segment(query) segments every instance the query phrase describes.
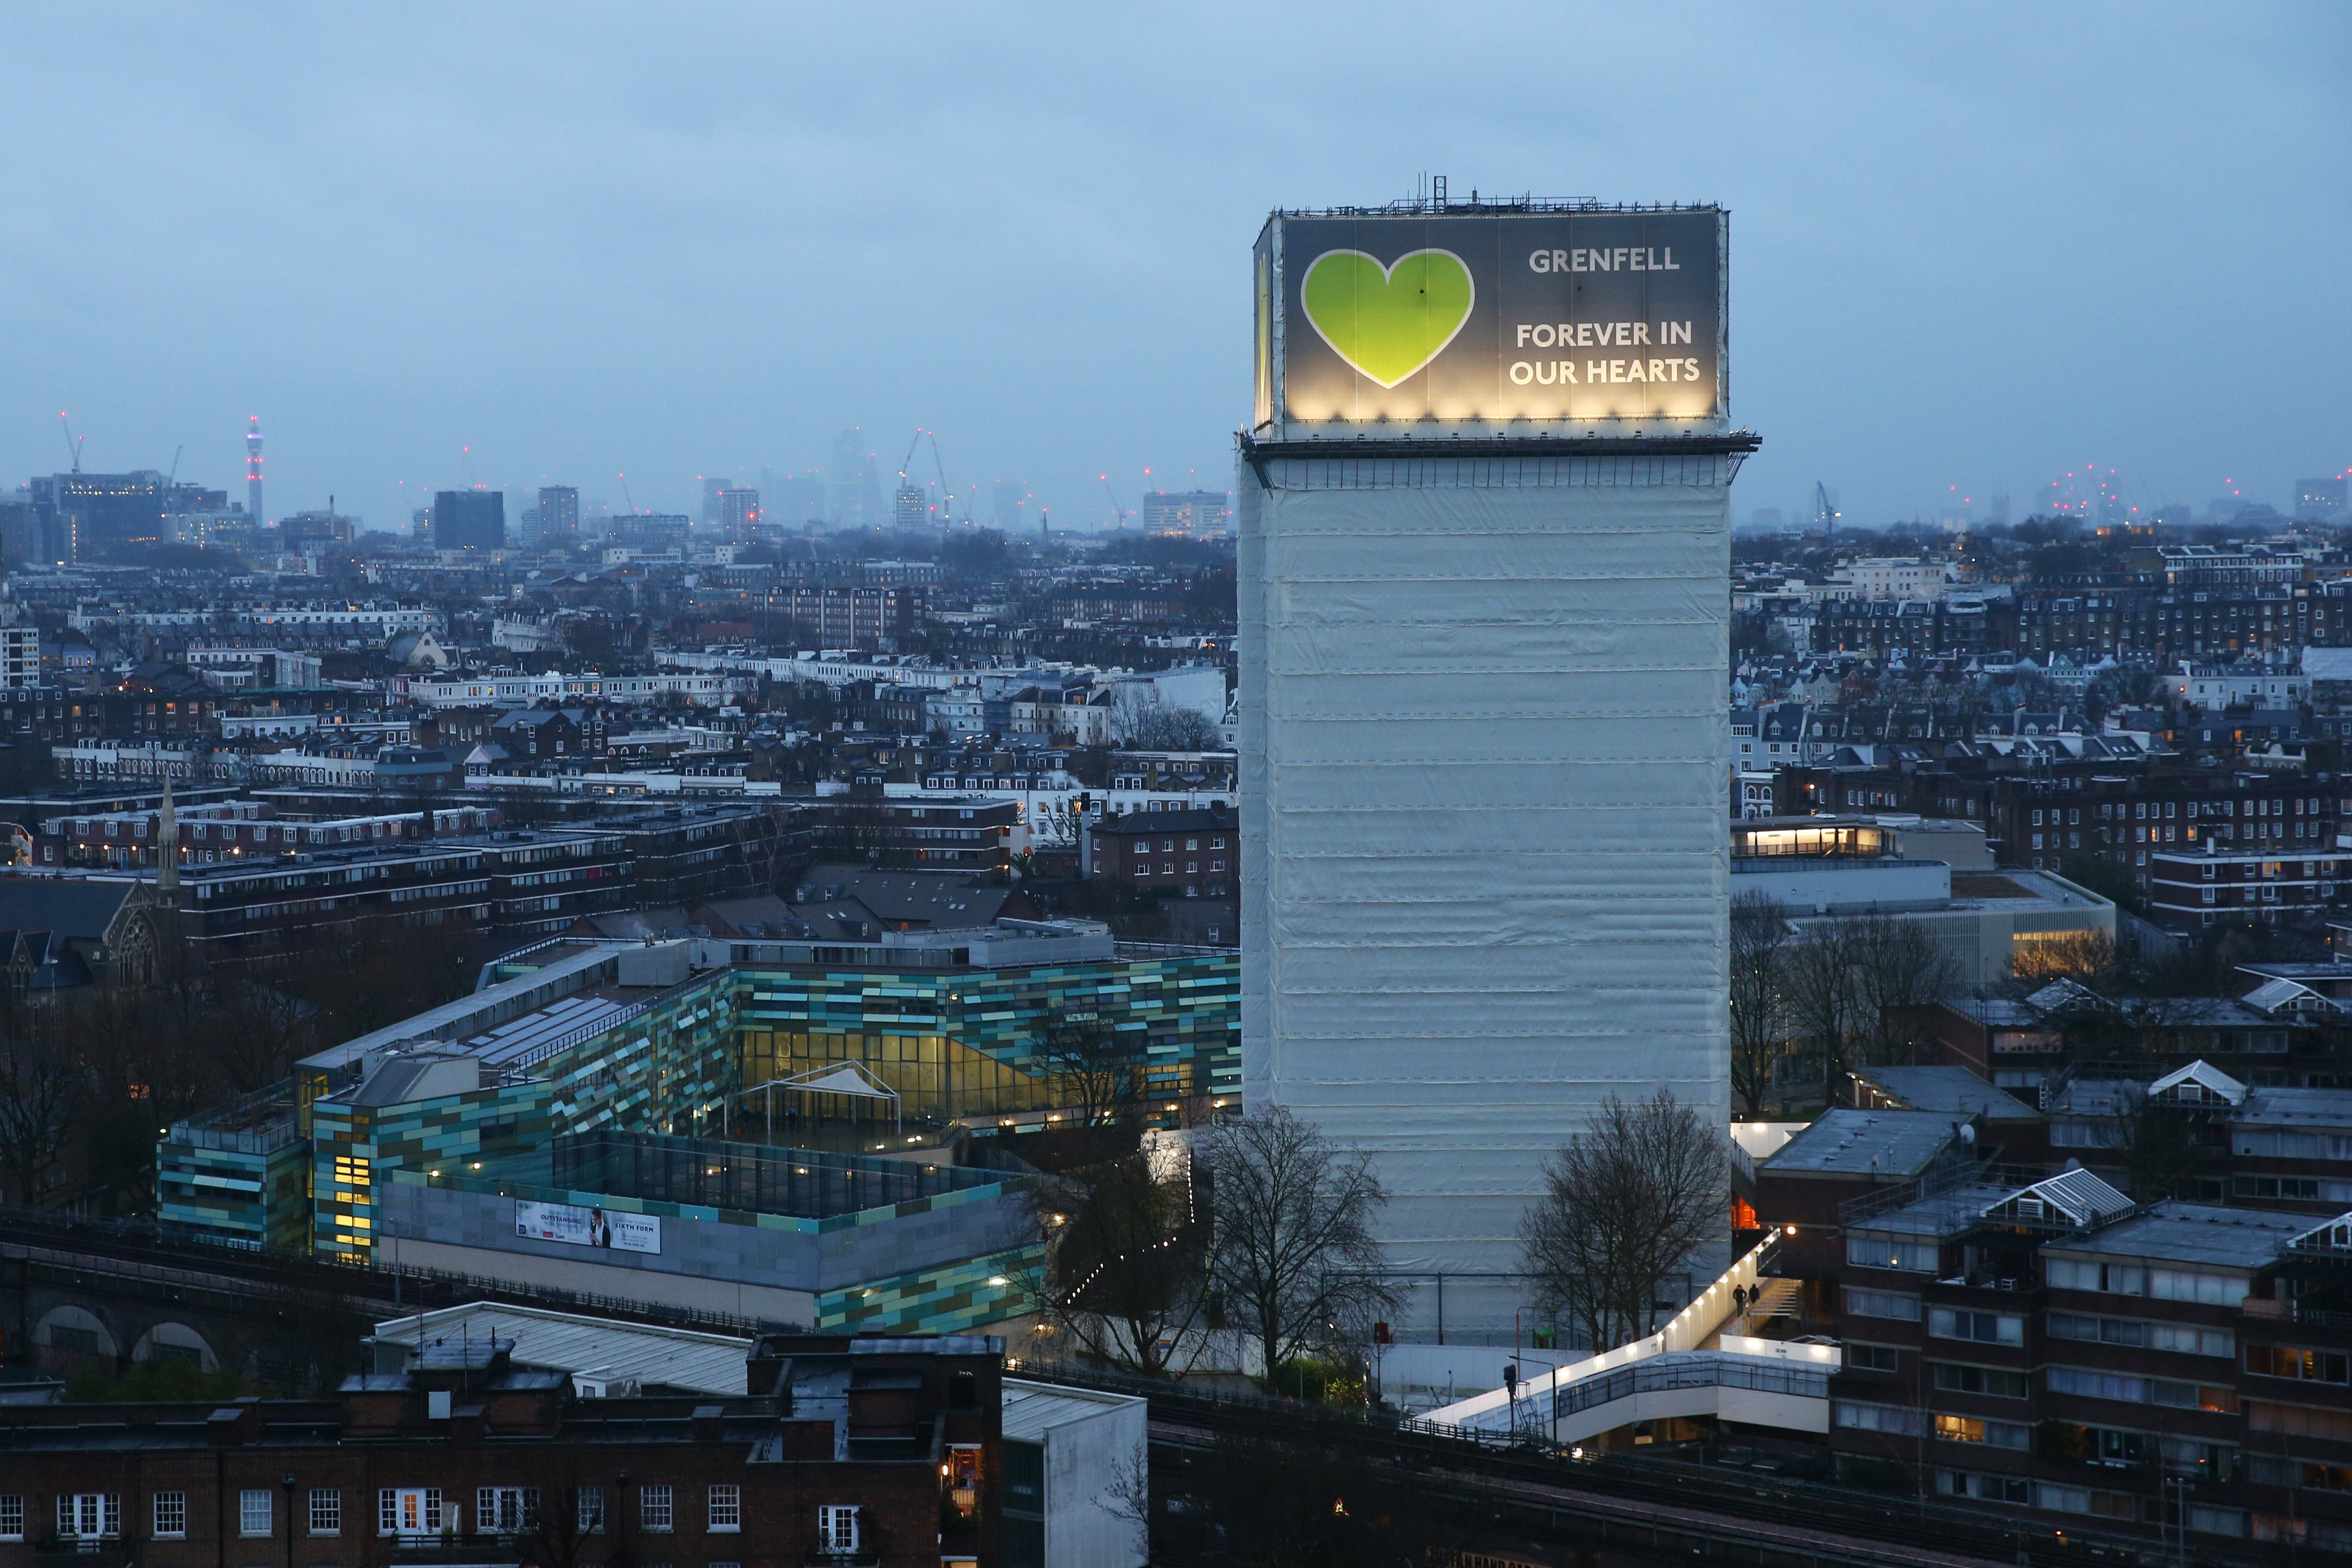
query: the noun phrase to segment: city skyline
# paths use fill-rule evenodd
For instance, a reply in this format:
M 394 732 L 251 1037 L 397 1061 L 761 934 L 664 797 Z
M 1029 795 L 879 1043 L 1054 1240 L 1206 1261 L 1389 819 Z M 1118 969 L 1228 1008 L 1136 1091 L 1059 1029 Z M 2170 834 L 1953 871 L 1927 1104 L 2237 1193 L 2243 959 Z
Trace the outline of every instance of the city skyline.
M 159 468 L 232 489 L 247 418 L 262 417 L 279 511 L 337 505 L 392 531 L 437 489 L 563 484 L 654 510 L 693 512 L 700 478 L 824 468 L 836 431 L 860 426 L 887 480 L 915 428 L 933 429 L 958 491 L 1015 476 L 1066 527 L 1136 509 L 1146 484 L 1224 489 L 1228 437 L 1246 412 L 1246 347 L 1227 331 L 1257 214 L 1309 198 L 1381 203 L 1444 173 L 1454 190 L 1723 201 L 1741 276 L 1734 419 L 1769 435 L 1734 505 L 1798 512 L 1826 481 L 1851 523 L 1933 517 L 1949 494 L 2008 494 L 2021 516 L 2041 485 L 2095 459 L 2151 500 L 2202 506 L 2232 479 L 2273 505 L 2297 478 L 2345 469 L 2328 416 L 2348 324 L 2325 265 L 2346 232 L 2344 18 L 2277 7 L 2147 29 L 2089 10 L 2021 29 L 1831 10 L 1797 22 L 1717 11 L 1670 32 L 1621 18 L 1459 20 L 1462 67 L 1413 64 L 1414 115 L 1390 112 L 1404 78 L 1375 17 L 1352 30 L 1276 17 L 1249 57 L 1214 56 L 1213 116 L 1091 90 L 1146 58 L 1174 79 L 1209 64 L 1211 28 L 1025 29 L 1022 54 L 978 18 L 899 37 L 858 24 L 714 11 L 582 27 L 551 11 L 392 22 L 290 13 L 252 28 L 160 10 L 140 26 L 62 13 L 22 21 L 29 147 L 0 184 L 14 258 L 0 299 L 0 470 L 17 478 L 67 468 L 55 412 L 70 408 L 90 471 Z M 893 59 L 887 101 L 858 74 L 797 71 L 806 58 Z M 1583 61 L 1662 61 L 1655 79 Z M 2261 289 L 2215 287 L 2237 266 L 2258 268 Z M 215 90 L 234 57 L 254 90 Z

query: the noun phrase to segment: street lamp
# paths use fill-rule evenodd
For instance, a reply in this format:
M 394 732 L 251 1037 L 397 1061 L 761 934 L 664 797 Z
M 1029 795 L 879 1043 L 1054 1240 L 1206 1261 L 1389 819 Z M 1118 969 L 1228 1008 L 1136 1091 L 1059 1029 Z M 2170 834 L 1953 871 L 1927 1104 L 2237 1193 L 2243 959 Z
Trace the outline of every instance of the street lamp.
M 1550 1374 L 1550 1415 L 1549 1419 L 1549 1437 L 1552 1447 L 1558 1448 L 1558 1425 L 1559 1415 L 1558 1398 L 1559 1387 L 1558 1380 L 1559 1363 L 1546 1363 L 1531 1356 L 1519 1356 L 1519 1360 L 1545 1366 Z

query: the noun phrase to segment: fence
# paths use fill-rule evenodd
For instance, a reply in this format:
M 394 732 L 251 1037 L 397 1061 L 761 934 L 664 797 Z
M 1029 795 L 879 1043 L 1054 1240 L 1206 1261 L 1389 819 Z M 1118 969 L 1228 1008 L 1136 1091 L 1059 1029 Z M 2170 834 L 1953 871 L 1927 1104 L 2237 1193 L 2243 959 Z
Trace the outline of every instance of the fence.
M 611 1316 L 738 1336 L 804 1329 L 807 1325 L 685 1308 L 449 1270 L 344 1261 L 332 1257 L 215 1240 L 201 1233 L 182 1233 L 151 1220 L 114 1220 L 0 1205 L 0 1230 L 45 1233 L 69 1246 L 63 1251 L 28 1246 L 26 1253 L 88 1273 L 107 1273 L 183 1288 L 252 1291 L 257 1284 L 340 1298 L 343 1306 L 361 1315 L 386 1317 L 486 1300 L 571 1313 Z M 112 1257 L 68 1245 L 75 1241 L 167 1249 L 184 1260 L 180 1265 Z

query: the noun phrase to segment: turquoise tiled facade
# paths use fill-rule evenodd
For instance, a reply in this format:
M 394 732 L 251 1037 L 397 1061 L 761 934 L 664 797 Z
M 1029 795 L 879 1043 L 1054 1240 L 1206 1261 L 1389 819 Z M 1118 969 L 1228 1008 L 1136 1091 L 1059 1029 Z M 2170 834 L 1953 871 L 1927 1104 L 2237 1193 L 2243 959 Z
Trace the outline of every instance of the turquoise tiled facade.
M 312 1194 L 310 1244 L 316 1250 L 364 1257 L 372 1248 L 382 1220 L 376 1188 L 396 1170 L 467 1164 L 544 1144 L 556 1131 L 555 1100 L 547 1083 L 530 1081 L 385 1107 L 360 1107 L 329 1097 L 311 1104 Z
M 559 1134 L 606 1128 L 695 1133 L 714 1125 L 736 1074 L 734 993 L 721 970 L 706 982 L 672 991 L 525 1069 L 527 1079 L 436 1100 L 380 1108 L 357 1107 L 340 1094 L 316 1099 L 310 1106 L 314 1193 L 310 1245 L 317 1250 L 363 1256 L 372 1250 L 379 1221 L 374 1189 L 395 1170 L 426 1170 L 543 1149 Z
M 478 1089 L 402 1105 L 362 1106 L 353 1089 L 316 1077 L 297 1083 L 302 1108 L 265 1134 L 221 1132 L 200 1119 L 176 1129 L 157 1152 L 162 1217 L 225 1240 L 368 1256 L 381 1227 L 380 1190 L 397 1172 L 441 1169 L 547 1148 L 557 1136 L 595 1131 L 719 1136 L 740 1090 L 832 1060 L 856 1059 L 899 1089 L 907 1115 L 975 1119 L 1060 1104 L 1059 1091 L 1035 1053 L 1053 1020 L 1096 1021 L 1135 1043 L 1145 1098 L 1239 1100 L 1239 969 L 1234 954 L 1199 952 L 977 969 L 866 969 L 742 963 L 708 972 L 621 1011 L 546 1057 L 518 1063 Z M 919 1308 L 926 1321 L 991 1310 L 996 1266 L 948 1277 L 934 1269 L 888 1283 L 888 1293 L 830 1306 L 841 1321 L 891 1321 Z M 495 979 L 528 974 L 528 964 L 498 967 Z
M 858 1059 L 901 1091 L 908 1114 L 952 1119 L 1046 1108 L 1061 1102 L 1036 1049 L 1054 1019 L 1100 1022 L 1135 1047 L 1145 1100 L 1240 1096 L 1239 978 L 1237 960 L 1224 954 L 1187 954 L 1157 959 L 1087 961 L 1002 970 L 881 971 L 739 968 L 731 973 L 740 992 L 747 1085 L 841 1059 Z
M 165 1224 L 204 1230 L 217 1240 L 255 1247 L 302 1248 L 310 1245 L 309 1185 L 311 1155 L 308 1143 L 287 1126 L 278 1136 L 220 1135 L 178 1148 L 170 1163 L 159 1162 L 158 1217 Z
M 567 1150 L 440 1170 L 401 1169 L 388 1179 L 396 1234 L 410 1240 L 576 1258 L 562 1246 L 513 1238 L 511 1200 L 655 1216 L 663 1222 L 657 1254 L 604 1253 L 595 1261 L 616 1275 L 612 1293 L 630 1294 L 635 1279 L 649 1300 L 668 1282 L 720 1279 L 806 1293 L 814 1327 L 824 1331 L 953 1332 L 1033 1309 L 1044 1264 L 1027 1178 L 969 1167 L 924 1166 L 881 1158 L 681 1138 L 624 1137 L 612 1162 L 564 1158 L 593 1137 L 564 1140 Z M 702 1190 L 694 1178 L 709 1163 L 711 1191 L 772 1205 L 729 1176 L 743 1162 L 761 1163 L 792 1192 L 769 1191 L 814 1213 L 787 1213 L 650 1195 Z M 650 1173 L 632 1164 L 632 1145 L 642 1146 L 656 1163 Z
M 950 1333 L 961 1331 L 1034 1310 L 1035 1286 L 1045 1260 L 1041 1245 L 992 1254 L 940 1268 L 903 1274 L 819 1295 L 814 1329 L 819 1332 Z

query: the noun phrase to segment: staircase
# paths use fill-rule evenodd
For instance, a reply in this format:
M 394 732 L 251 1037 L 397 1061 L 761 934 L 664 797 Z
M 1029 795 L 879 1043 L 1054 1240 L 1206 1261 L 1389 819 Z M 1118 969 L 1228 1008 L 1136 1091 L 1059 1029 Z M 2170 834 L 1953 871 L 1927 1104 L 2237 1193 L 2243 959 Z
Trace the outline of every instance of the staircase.
M 1777 1319 L 1793 1321 L 1801 1320 L 1801 1287 L 1798 1280 L 1781 1278 L 1763 1279 L 1742 1317 L 1742 1333 L 1755 1337 L 1759 1326 Z

